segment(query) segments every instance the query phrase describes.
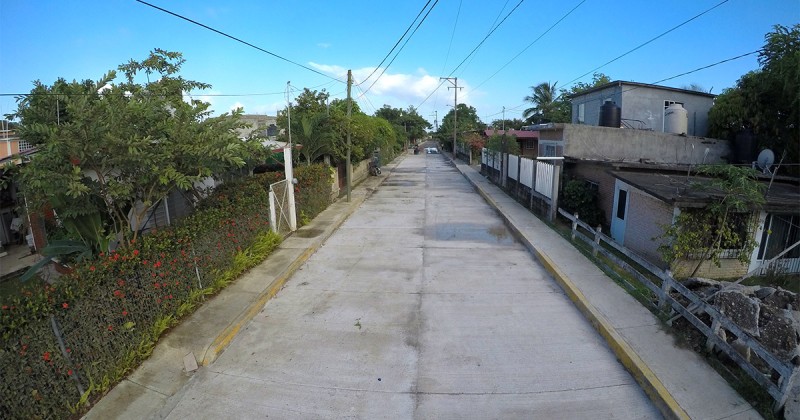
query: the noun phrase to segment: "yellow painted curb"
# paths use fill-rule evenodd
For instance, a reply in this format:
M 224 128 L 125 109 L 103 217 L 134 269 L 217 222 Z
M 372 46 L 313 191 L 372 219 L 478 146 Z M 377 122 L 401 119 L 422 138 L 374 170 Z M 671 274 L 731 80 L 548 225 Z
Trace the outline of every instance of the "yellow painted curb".
M 523 237 L 521 233 L 499 209 L 498 204 L 474 182 L 462 172 L 479 193 L 501 216 L 517 238 L 526 245 L 542 263 L 545 268 L 554 278 L 573 302 L 606 341 L 612 350 L 623 365 L 632 375 L 665 418 L 672 419 L 691 419 L 688 415 L 645 362 L 638 355 L 602 314 L 589 302 L 580 290 L 555 264 L 548 255 L 539 250 Z

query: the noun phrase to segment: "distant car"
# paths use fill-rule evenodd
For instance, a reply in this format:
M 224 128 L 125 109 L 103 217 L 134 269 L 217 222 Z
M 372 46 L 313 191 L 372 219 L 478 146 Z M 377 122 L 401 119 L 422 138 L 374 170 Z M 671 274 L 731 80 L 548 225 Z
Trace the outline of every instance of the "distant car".
M 438 154 L 439 152 L 437 148 L 426 148 L 426 153 L 431 154 Z

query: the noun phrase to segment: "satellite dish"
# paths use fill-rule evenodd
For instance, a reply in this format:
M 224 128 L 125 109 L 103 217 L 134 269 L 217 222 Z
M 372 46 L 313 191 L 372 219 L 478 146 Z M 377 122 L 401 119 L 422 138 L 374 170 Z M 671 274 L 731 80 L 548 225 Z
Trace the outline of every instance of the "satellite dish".
M 775 158 L 774 153 L 769 149 L 763 149 L 759 154 L 756 161 L 756 164 L 765 174 L 769 174 L 771 166 L 774 164 Z

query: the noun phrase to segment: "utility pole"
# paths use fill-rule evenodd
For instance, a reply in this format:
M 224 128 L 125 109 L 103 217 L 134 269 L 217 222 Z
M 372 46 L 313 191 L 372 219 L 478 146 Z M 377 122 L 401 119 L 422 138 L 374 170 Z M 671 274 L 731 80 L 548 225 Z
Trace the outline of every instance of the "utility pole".
M 434 130 L 437 131 L 438 131 L 438 111 L 436 110 L 434 110 L 434 114 L 433 114 L 435 118 L 434 121 Z
M 505 135 L 505 108 L 503 105 L 502 110 L 502 128 Z
M 352 100 L 351 96 L 352 78 L 351 70 L 348 70 L 347 77 L 347 142 L 346 146 L 347 150 L 346 155 L 346 180 L 347 202 L 351 202 L 351 182 L 352 178 L 351 155 L 351 120 Z
M 289 101 L 290 93 L 290 81 L 287 81 L 287 89 L 286 91 L 287 103 L 288 135 L 288 139 L 289 147 L 291 148 L 292 141 L 291 136 L 291 102 Z
M 448 87 L 448 89 L 454 89 L 454 118 L 453 143 L 453 159 L 456 159 L 457 131 L 457 93 L 459 89 L 463 89 L 463 87 L 459 87 L 457 83 L 458 78 L 448 78 L 450 77 L 442 78 L 440 76 L 440 80 L 444 79 L 449 81 L 455 86 L 451 87 Z

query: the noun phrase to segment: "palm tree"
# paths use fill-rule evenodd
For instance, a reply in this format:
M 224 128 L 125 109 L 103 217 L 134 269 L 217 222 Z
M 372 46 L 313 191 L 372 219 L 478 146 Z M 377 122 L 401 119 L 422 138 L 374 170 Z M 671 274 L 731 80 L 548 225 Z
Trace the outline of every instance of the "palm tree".
M 557 96 L 556 89 L 556 83 L 543 82 L 535 86 L 531 86 L 532 91 L 532 95 L 526 96 L 524 100 L 531 103 L 532 107 L 524 110 L 522 115 L 528 122 L 535 123 L 540 123 L 551 122 L 553 113 L 555 109 Z

